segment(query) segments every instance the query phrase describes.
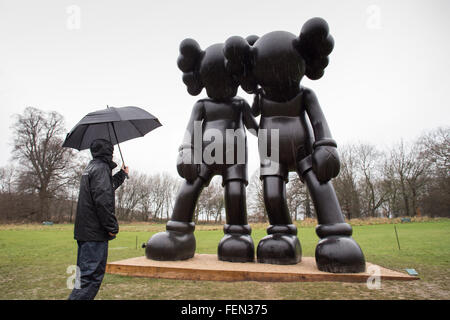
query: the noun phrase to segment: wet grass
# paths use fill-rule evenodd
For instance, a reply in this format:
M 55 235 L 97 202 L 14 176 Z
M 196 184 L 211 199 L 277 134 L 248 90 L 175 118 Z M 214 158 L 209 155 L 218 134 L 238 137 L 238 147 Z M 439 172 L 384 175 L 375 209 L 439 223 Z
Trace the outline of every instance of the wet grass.
M 444 219 L 400 224 L 396 224 L 402 250 L 398 249 L 393 224 L 354 225 L 354 237 L 364 251 L 367 261 L 399 271 L 412 267 L 418 271 L 422 280 L 409 282 L 391 281 L 383 281 L 380 290 L 371 290 L 363 283 L 315 282 L 280 283 L 258 282 L 228 282 L 171 280 L 127 277 L 106 274 L 97 299 L 450 299 L 450 220 Z M 73 225 L 63 224 L 51 226 L 31 225 L 0 225 L 0 299 L 66 299 L 70 292 L 66 284 L 70 274 L 66 273 L 67 267 L 76 263 L 76 243 L 73 239 Z M 144 255 L 140 245 L 156 232 L 164 230 L 164 224 L 139 224 L 121 225 L 121 231 L 117 239 L 109 243 L 109 262 Z M 196 228 L 197 253 L 216 253 L 218 243 L 223 235 L 222 225 L 201 225 Z M 299 234 L 304 256 L 313 256 L 318 239 L 312 226 L 299 224 Z M 264 223 L 252 225 L 255 244 L 266 235 Z

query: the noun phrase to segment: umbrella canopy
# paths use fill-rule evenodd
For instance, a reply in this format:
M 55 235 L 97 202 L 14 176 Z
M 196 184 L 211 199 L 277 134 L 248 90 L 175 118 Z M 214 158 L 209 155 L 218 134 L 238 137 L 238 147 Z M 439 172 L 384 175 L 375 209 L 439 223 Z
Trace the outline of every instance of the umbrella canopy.
M 76 149 L 81 151 L 89 148 L 92 142 L 96 139 L 103 139 L 111 141 L 113 145 L 142 136 L 162 125 L 157 118 L 148 112 L 140 108 L 131 106 L 118 108 L 113 107 L 89 113 L 79 121 L 77 125 L 69 132 L 62 146 Z

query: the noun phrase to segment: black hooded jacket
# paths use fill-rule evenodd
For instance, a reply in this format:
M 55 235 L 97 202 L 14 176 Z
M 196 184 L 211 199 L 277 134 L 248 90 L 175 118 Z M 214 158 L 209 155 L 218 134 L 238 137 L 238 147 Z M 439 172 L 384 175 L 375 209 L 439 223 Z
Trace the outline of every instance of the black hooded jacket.
M 109 232 L 115 234 L 120 230 L 115 215 L 115 191 L 123 182 L 127 174 L 122 169 L 112 177 L 112 171 L 117 165 L 112 160 L 113 150 L 113 146 L 108 140 L 98 139 L 93 142 L 90 148 L 93 159 L 86 168 L 81 178 L 79 195 L 75 222 L 74 235 L 75 239 L 81 241 L 104 241 L 111 240 L 116 237 L 108 235 Z

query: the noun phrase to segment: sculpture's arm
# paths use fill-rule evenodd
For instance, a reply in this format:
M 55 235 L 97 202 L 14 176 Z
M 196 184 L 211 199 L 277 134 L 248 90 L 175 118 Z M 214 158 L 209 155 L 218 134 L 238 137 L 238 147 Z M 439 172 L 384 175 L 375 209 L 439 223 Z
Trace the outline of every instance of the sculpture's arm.
M 244 100 L 242 100 L 243 102 L 243 110 L 242 116 L 243 114 L 243 122 L 245 126 L 249 131 L 251 133 L 256 136 L 258 135 L 258 129 L 259 127 L 254 115 L 253 116 L 252 111 L 248 103 Z
M 319 103 L 317 98 L 314 92 L 310 89 L 304 88 L 304 100 L 307 113 L 313 128 L 315 140 L 317 142 L 325 140 L 332 140 L 332 136 L 327 122 Z
M 184 178 L 189 182 L 193 182 L 198 176 L 198 164 L 195 163 L 194 154 L 196 149 L 201 152 L 202 145 L 200 140 L 200 146 L 195 146 L 195 128 L 199 126 L 201 131 L 201 122 L 204 117 L 204 106 L 203 102 L 199 101 L 194 105 L 191 114 L 186 130 L 182 145 L 179 148 L 179 152 L 177 160 L 177 170 L 180 176 Z
M 261 93 L 260 91 L 256 91 L 251 109 L 251 112 L 254 117 L 256 117 L 260 115 L 261 113 Z
M 324 183 L 337 176 L 340 169 L 340 163 L 338 154 L 336 148 L 337 147 L 336 143 L 332 138 L 327 122 L 318 101 L 316 96 L 312 90 L 308 89 L 304 89 L 304 99 L 306 111 L 307 113 L 314 131 L 315 141 L 313 145 L 312 164 L 312 168 L 320 182 Z
M 183 140 L 182 145 L 179 149 L 183 149 L 186 147 L 190 148 L 194 148 L 194 131 L 196 122 L 198 126 L 199 124 L 203 119 L 204 115 L 204 105 L 202 101 L 198 101 L 193 107 Z

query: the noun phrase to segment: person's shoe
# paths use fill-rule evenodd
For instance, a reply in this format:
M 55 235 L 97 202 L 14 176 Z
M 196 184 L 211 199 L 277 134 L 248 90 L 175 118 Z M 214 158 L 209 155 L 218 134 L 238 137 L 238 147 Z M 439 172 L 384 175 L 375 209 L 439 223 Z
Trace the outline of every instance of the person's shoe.
M 224 224 L 224 231 L 225 235 L 221 240 L 218 246 L 218 259 L 223 261 L 236 262 L 254 262 L 254 244 L 252 239 L 250 235 L 251 233 L 251 229 L 249 225 L 234 225 Z
M 157 233 L 150 238 L 145 246 L 146 257 L 149 259 L 164 261 L 185 260 L 194 257 L 196 246 L 196 241 L 193 232 L 195 228 L 195 224 L 193 222 L 189 223 L 169 220 L 166 226 L 166 231 Z
M 325 272 L 340 273 L 355 273 L 364 272 L 366 268 L 365 257 L 360 247 L 352 237 L 352 229 L 350 225 L 346 223 L 336 223 L 338 224 L 318 225 L 316 228 L 316 233 L 321 239 L 316 247 L 315 256 L 316 262 L 318 269 Z
M 257 260 L 259 263 L 278 264 L 282 265 L 291 264 L 298 264 L 301 260 L 302 252 L 300 243 L 297 237 L 297 229 L 295 225 L 292 224 L 288 225 L 270 225 L 267 230 L 268 235 L 261 239 L 257 248 Z

